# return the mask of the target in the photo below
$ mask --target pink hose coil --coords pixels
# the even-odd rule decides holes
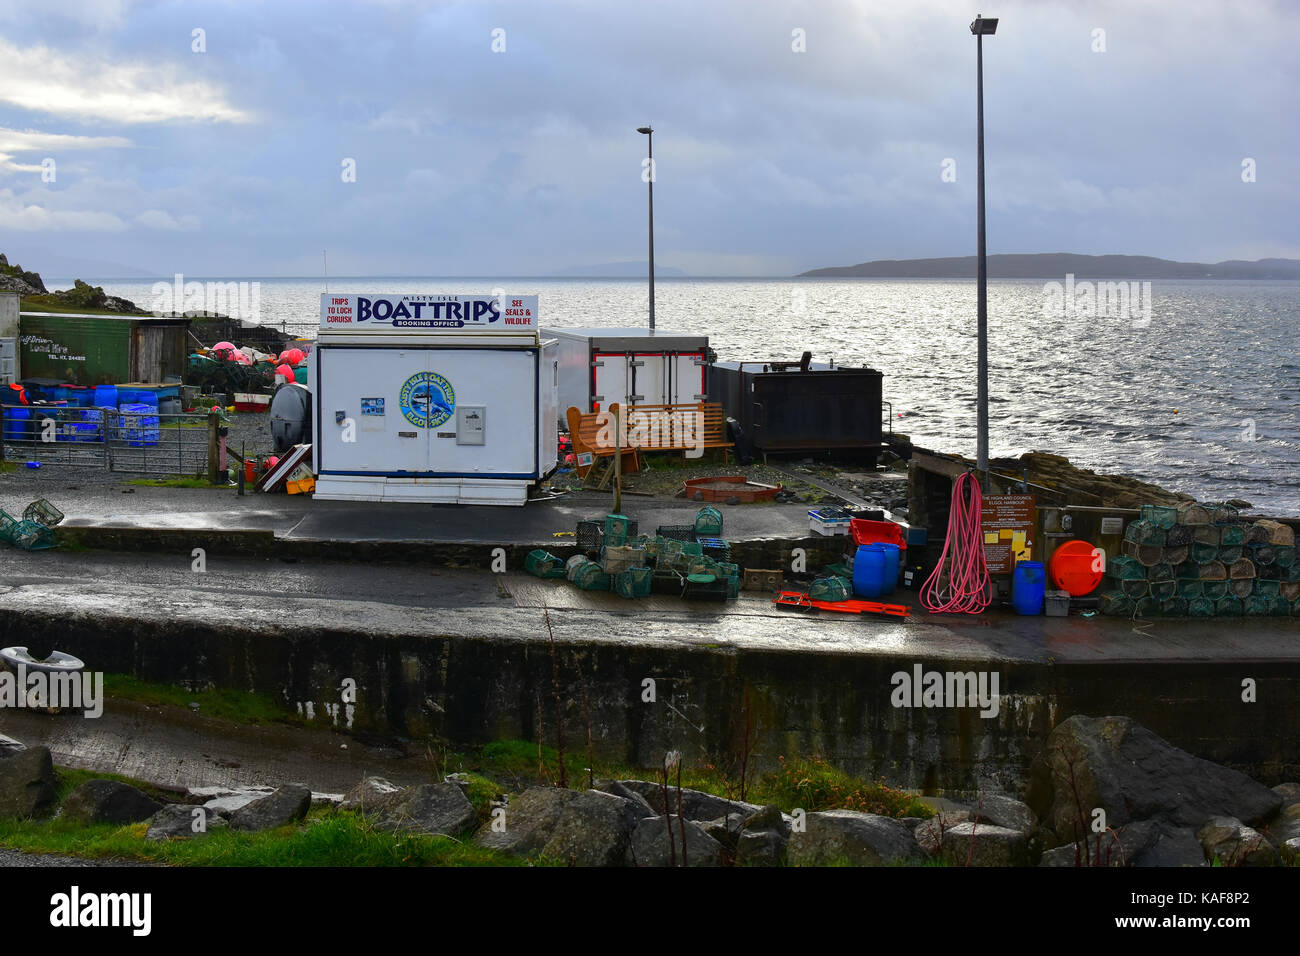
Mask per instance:
[[[953,489],[946,540],[940,560],[922,588],[920,598],[922,606],[932,613],[964,613],[975,614],[983,612],[991,602],[991,584],[986,564],[981,524],[982,496],[978,483],[970,472],[958,477]],[[946,565],[950,565],[947,591],[940,591],[940,582]]]

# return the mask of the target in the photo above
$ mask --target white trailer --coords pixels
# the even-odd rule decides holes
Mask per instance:
[[[547,328],[544,333],[557,341],[559,349],[559,414],[564,417],[569,407],[577,407],[584,412],[592,412],[616,402],[621,405],[694,403],[705,400],[708,335],[683,334],[643,328]]]
[[[426,295],[324,295],[321,301],[321,328],[313,354],[313,463],[317,499],[523,505],[529,489],[557,467],[556,391],[558,376],[555,341],[541,339],[537,327],[537,297]]]

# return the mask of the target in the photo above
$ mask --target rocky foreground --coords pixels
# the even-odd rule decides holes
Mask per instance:
[[[328,805],[331,812],[356,814],[379,831],[452,836],[516,857],[576,866],[881,865],[1026,866],[1295,866],[1300,859],[1300,782],[1268,788],[1240,773],[1185,753],[1126,717],[1073,717],[1057,726],[1034,764],[1025,794],[982,793],[971,801],[936,800],[934,817],[900,819],[846,810],[786,811],[643,780],[601,781],[586,791],[538,787],[498,797],[482,815],[470,801],[468,782],[454,774],[439,783],[406,788],[369,776],[347,795],[314,794],[302,784],[240,791],[192,790],[184,802],[163,804],[123,782],[94,778],[74,790],[57,810],[61,817],[88,823],[149,823],[145,840],[200,839],[221,827],[257,832],[299,823],[313,806]],[[56,779],[48,748],[0,747],[0,817],[36,818],[55,810]]]

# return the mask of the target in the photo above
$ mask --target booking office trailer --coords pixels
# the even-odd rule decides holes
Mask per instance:
[[[313,466],[316,498],[341,500],[524,505],[530,488],[557,467],[557,363],[555,342],[539,337],[536,296],[374,295],[328,293],[321,296],[321,328],[313,354]]]

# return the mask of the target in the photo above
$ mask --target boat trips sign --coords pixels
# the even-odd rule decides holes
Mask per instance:
[[[366,331],[400,330],[512,332],[537,332],[538,296],[413,294],[325,294],[321,296],[321,328]]]

